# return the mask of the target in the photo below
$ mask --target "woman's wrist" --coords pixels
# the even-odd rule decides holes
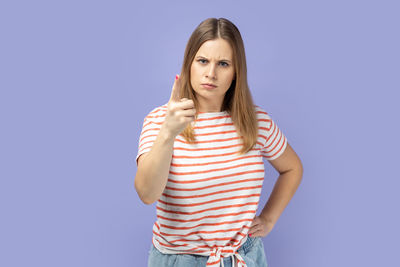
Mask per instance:
[[[168,142],[172,142],[174,141],[176,137],[171,131],[164,127],[164,125],[162,125],[160,130],[159,134],[161,137],[163,141]]]

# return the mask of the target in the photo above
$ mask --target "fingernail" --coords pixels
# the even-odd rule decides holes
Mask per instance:
[[[175,80],[179,79],[178,78],[178,75],[176,75]]]
[[[251,237],[251,234],[248,235]]]

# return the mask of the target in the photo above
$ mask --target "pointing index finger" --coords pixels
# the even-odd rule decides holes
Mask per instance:
[[[180,101],[180,79],[179,75],[176,75],[174,83],[172,89],[171,93],[170,100],[176,101]]]

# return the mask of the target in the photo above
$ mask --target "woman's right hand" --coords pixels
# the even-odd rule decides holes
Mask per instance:
[[[181,85],[180,82],[180,78],[177,76],[174,83],[169,101],[167,105],[167,110],[165,119],[162,126],[166,130],[173,136],[175,137],[181,133],[189,123],[193,122],[195,118],[196,111],[194,107],[194,103],[193,100],[185,98],[180,99],[179,94],[180,89]]]

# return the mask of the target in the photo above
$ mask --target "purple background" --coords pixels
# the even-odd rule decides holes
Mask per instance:
[[[1,266],[72,266],[76,267],[97,266],[146,266],[155,215],[155,204],[148,206],[141,202],[134,188],[135,160],[143,119],[151,109],[168,101],[175,74],[179,73],[187,40],[196,26],[207,17],[226,17],[238,26],[244,40],[247,59],[249,85],[255,102],[271,114],[303,162],[304,172],[302,183],[270,234],[263,238],[268,262],[271,267],[395,266],[399,266],[399,149],[399,111],[400,69],[399,4],[394,1],[249,1],[246,5],[240,1],[150,1],[145,3],[130,1],[2,1],[0,5],[1,48],[0,53],[1,175],[0,196],[1,209],[0,232]],[[266,160],[266,175],[258,215],[268,198],[278,174]]]

